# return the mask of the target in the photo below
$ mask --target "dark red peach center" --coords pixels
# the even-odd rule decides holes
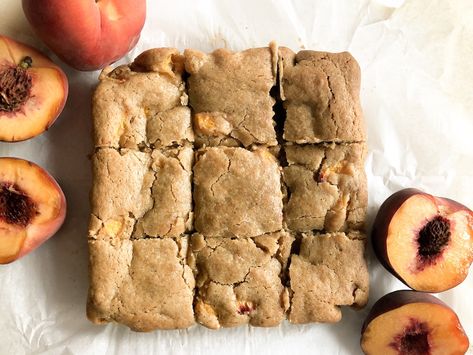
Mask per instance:
[[[449,220],[441,216],[437,216],[426,224],[420,231],[417,239],[418,245],[418,252],[420,257],[425,260],[434,259],[441,254],[450,241],[451,232],[450,229],[450,224]]]
[[[32,64],[32,58],[28,56],[22,60],[18,66],[5,66],[0,69],[0,111],[13,112],[20,110],[23,105],[28,99],[30,97],[32,84],[32,79],[27,70]]]
[[[405,328],[404,332],[398,335],[394,338],[393,342],[389,344],[391,348],[395,349],[401,355],[429,355],[431,354],[429,342],[429,330],[427,324],[419,321],[415,319],[411,319],[409,326]]]
[[[32,199],[25,194],[16,184],[6,183],[2,183],[0,186],[0,219],[4,220],[9,224],[25,227],[29,224],[37,212],[36,206]]]

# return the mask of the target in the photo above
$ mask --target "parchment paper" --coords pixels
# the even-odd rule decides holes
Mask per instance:
[[[473,193],[470,186],[473,181],[473,9],[469,0],[407,0],[361,1],[349,0],[245,0],[233,1],[211,0],[186,0],[174,1],[148,0],[148,17],[139,45],[122,62],[130,61],[143,50],[151,47],[172,46],[210,51],[223,46],[236,50],[266,45],[272,40],[296,50],[302,48],[333,51],[350,50],[362,67],[362,103],[367,124],[369,152],[366,165],[369,182],[369,227],[380,203],[391,193],[404,187],[415,186],[435,194],[456,199],[473,208]],[[68,198],[68,218],[61,231],[35,252],[9,265],[0,267],[0,354],[296,354],[358,354],[361,323],[373,302],[389,291],[406,288],[381,267],[369,249],[371,287],[369,307],[361,311],[345,309],[341,323],[333,325],[318,324],[299,326],[284,324],[278,328],[266,329],[244,327],[213,331],[198,326],[186,331],[159,331],[141,335],[118,325],[95,326],[85,318],[87,286],[87,251],[88,195],[91,183],[89,155],[91,151],[90,95],[99,73],[81,73],[62,65],[69,77],[70,93],[66,108],[57,122],[47,133],[26,142],[13,144],[0,143],[0,156],[14,156],[29,159],[45,167],[58,179]],[[41,48],[51,54],[34,35],[25,19],[18,0],[2,0],[0,6],[0,32]],[[473,338],[473,309],[471,305],[473,276],[457,287],[439,296],[457,311],[467,333]]]

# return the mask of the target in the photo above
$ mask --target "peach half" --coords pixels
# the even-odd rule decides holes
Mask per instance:
[[[399,191],[390,196],[381,206],[375,219],[372,234],[372,242],[377,257],[386,268],[408,286],[415,290],[429,292],[442,292],[459,284],[466,278],[470,265],[473,260],[473,212],[465,206],[450,199],[436,197],[416,189],[409,188]]]
[[[373,355],[463,355],[468,350],[469,341],[455,312],[443,302],[430,294],[408,290],[402,290],[387,294],[377,301],[372,308],[362,327],[361,348],[366,355]]]
[[[63,223],[66,215],[66,202],[64,194],[54,178],[47,173],[44,169],[33,163],[22,159],[12,158],[0,158],[0,264],[10,263],[22,257],[36,248],[56,233]]]
[[[0,140],[10,142],[25,140],[40,134],[51,126],[62,111],[68,95],[68,79],[62,70],[43,54],[31,47],[13,40],[5,36],[0,35]]]

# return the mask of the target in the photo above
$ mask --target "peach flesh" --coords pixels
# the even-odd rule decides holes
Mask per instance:
[[[237,313],[241,315],[247,315],[251,313],[254,310],[251,304],[245,303],[244,303],[240,305],[237,310]]]
[[[68,93],[68,83],[67,78],[63,71],[42,53],[31,47],[0,34],[0,141],[13,142],[25,140],[40,134],[49,128],[63,110]]]
[[[387,249],[385,245],[388,230],[391,220],[402,204],[406,200],[415,193],[419,193],[420,191],[416,189],[405,189],[395,193],[386,199],[380,207],[377,214],[373,225],[372,238],[373,248],[381,263],[389,270],[391,269],[388,259]]]
[[[365,354],[385,354],[442,355],[464,354],[469,346],[469,341],[457,316],[450,307],[440,300],[430,294],[408,290],[400,290],[388,294],[379,299],[373,306],[363,324],[361,334],[361,346]]]

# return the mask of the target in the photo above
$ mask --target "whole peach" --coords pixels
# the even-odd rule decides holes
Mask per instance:
[[[146,10],[146,0],[22,0],[24,13],[39,37],[64,61],[74,68],[81,70],[94,70],[99,69],[119,59],[134,47],[138,40],[145,20]]]

